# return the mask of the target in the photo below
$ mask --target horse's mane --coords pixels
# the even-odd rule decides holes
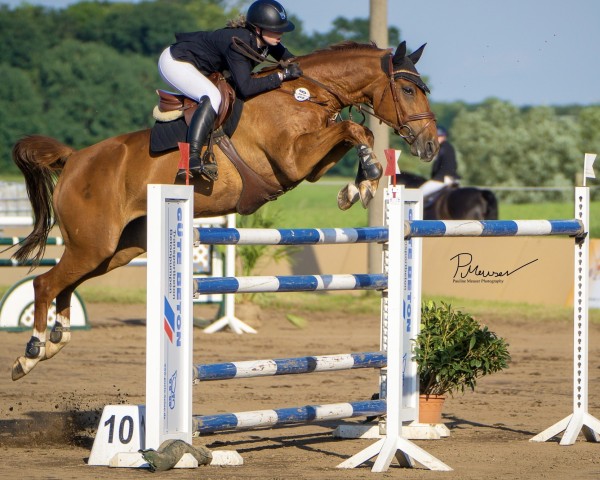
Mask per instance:
[[[348,51],[358,51],[363,50],[378,51],[380,50],[374,42],[366,43],[361,43],[354,41],[347,40],[316,50],[308,54],[300,56],[294,58],[293,61],[309,60],[328,53],[334,53]],[[265,73],[269,73],[278,68],[276,65],[269,65],[260,69],[258,73],[262,74]]]
[[[303,59],[308,58],[317,55],[330,52],[337,52],[355,50],[379,50],[378,46],[374,42],[366,43],[361,43],[354,41],[347,40],[316,50],[306,55],[298,57],[296,58]]]
[[[313,53],[316,53],[324,51],[338,51],[347,50],[366,49],[377,50],[379,49],[374,42],[366,43],[361,43],[353,41],[347,40],[329,46],[322,49],[315,50]]]

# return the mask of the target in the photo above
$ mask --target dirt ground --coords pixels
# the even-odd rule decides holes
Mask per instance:
[[[414,440],[416,444],[453,468],[452,472],[433,472],[417,464],[416,469],[399,468],[395,463],[387,473],[373,474],[368,465],[352,470],[335,469],[335,465],[371,444],[373,440],[333,440],[331,430],[338,422],[208,435],[194,440],[194,445],[205,445],[212,449],[236,449],[246,461],[242,467],[202,467],[196,470],[174,470],[152,474],[147,471],[87,466],[87,462],[102,407],[107,404],[140,404],[144,402],[145,366],[145,305],[88,304],[88,311],[93,327],[88,331],[76,331],[72,343],[58,356],[37,366],[28,376],[15,383],[10,378],[11,365],[24,348],[30,333],[0,333],[0,479],[134,479],[150,476],[178,479],[349,479],[384,478],[459,480],[504,479],[600,479],[600,444],[589,442],[581,435],[574,446],[562,447],[556,438],[544,443],[531,443],[528,439],[572,413],[573,364],[572,355],[573,330],[570,318],[547,322],[499,318],[492,313],[477,319],[508,340],[512,359],[509,369],[480,380],[476,391],[446,399],[443,420],[452,433],[442,440]],[[201,363],[378,350],[378,318],[369,315],[315,314],[295,312],[309,320],[303,329],[296,328],[285,319],[285,311],[263,310],[243,318],[259,329],[259,334],[238,336],[231,333],[204,334],[196,328],[194,363]],[[377,375],[372,369],[355,371],[203,383],[194,390],[194,414],[253,410],[367,399],[377,390]],[[600,419],[600,326],[590,326],[589,413]]]

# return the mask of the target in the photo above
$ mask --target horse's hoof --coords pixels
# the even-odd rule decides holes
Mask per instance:
[[[45,355],[42,360],[45,360],[51,358],[55,355],[61,350],[65,347],[69,340],[69,337],[63,337],[63,341],[55,343],[51,341],[46,343]]]
[[[57,321],[52,330],[49,337],[49,342],[46,343],[45,359],[50,358],[57,354],[63,348],[69,343],[71,336],[70,327],[64,326],[59,322]]]
[[[344,187],[338,192],[337,199],[338,208],[343,211],[344,211],[351,207],[352,204],[348,201],[347,196],[347,190],[348,186]]]
[[[361,182],[359,190],[360,194],[360,198],[362,206],[366,209],[371,200],[374,198],[375,193],[371,186],[369,182]]]
[[[23,366],[20,361],[22,357],[19,357],[14,363],[12,369],[12,380],[15,381],[25,376],[28,372],[23,367]]]
[[[339,191],[337,198],[338,206],[339,209],[344,211],[348,209],[355,203],[359,200],[360,194],[358,189],[353,183],[349,183]]]

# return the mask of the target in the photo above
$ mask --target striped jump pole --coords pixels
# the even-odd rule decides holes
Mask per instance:
[[[229,228],[201,228],[195,230],[195,240],[202,244],[215,245],[303,245],[357,243],[382,243],[388,241],[388,229],[384,227],[369,227],[366,228],[295,229],[277,229]]]
[[[199,278],[194,280],[195,288],[195,295],[215,293],[249,293],[319,291],[364,290],[382,290],[387,288],[387,276],[382,274],[341,274],[339,275],[303,275],[281,276],[262,276],[211,278]]]
[[[25,267],[38,266],[45,267],[54,266],[58,264],[60,260],[59,258],[43,258],[38,261],[34,260],[28,260],[19,262],[13,259],[0,259],[0,267]],[[142,258],[137,258],[130,261],[126,266],[146,266],[146,260]],[[59,245],[58,243],[53,245]]]
[[[584,223],[580,220],[573,219],[571,220],[506,220],[471,221],[461,220],[419,220],[407,221],[405,227],[405,238],[428,237],[500,237],[523,236],[540,236],[567,235],[581,238],[585,233]]]
[[[17,245],[25,241],[27,237],[0,237],[0,245],[7,245],[12,246]],[[62,237],[48,237],[46,240],[46,245],[52,245],[59,246],[64,244]]]
[[[252,361],[230,362],[216,364],[196,365],[194,372],[194,381],[226,380],[236,378],[251,378],[265,376],[274,376],[311,373],[366,368],[384,368],[387,364],[387,357],[385,352],[362,352],[358,353],[331,355],[309,356],[290,358],[260,360]]]
[[[194,416],[194,430],[199,434],[213,433],[218,431],[233,430],[240,430],[253,428],[278,426],[294,424],[304,424],[313,422],[338,420],[366,416],[379,416],[386,413],[386,400],[372,400],[370,401],[362,401],[321,405],[317,405],[245,412],[198,416]]]

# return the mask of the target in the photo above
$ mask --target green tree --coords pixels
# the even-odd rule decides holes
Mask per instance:
[[[0,5],[0,61],[16,67],[26,69],[33,68],[42,57],[44,48],[49,48],[57,43],[56,37],[55,22],[56,12],[41,7],[25,6],[11,11],[6,5]]]
[[[152,122],[151,109],[155,99],[154,90],[159,83],[154,60],[135,55],[121,55],[110,48],[102,45],[90,43],[80,43],[69,39],[47,53],[46,60],[40,68],[40,83],[46,98],[46,133],[79,148],[117,134],[132,131],[150,126]]]
[[[582,109],[579,113],[577,120],[581,131],[581,151],[585,153],[596,153],[600,155],[600,105],[595,105]]]
[[[0,77],[2,81],[0,85],[0,110],[3,114],[0,118],[0,171],[5,172],[18,172],[10,157],[10,152],[14,144],[20,137],[41,130],[43,123],[42,109],[43,105],[43,99],[30,78],[25,71],[0,62]]]
[[[462,110],[455,119],[451,133],[454,145],[460,154],[460,170],[464,178],[464,183],[479,185],[513,186],[564,186],[573,184],[574,175],[579,167],[577,162],[578,154],[579,128],[572,117],[558,117],[553,108],[547,107],[536,107],[522,111],[510,104],[496,99],[489,99],[473,111]],[[502,195],[504,200],[519,201],[543,198],[544,193],[518,192],[512,192]]]

